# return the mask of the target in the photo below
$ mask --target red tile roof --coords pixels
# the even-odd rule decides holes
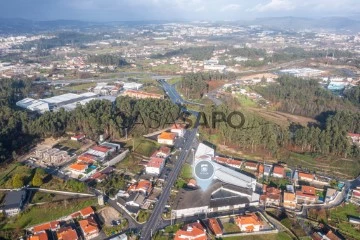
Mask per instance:
[[[86,218],[88,219],[80,220],[79,223],[80,227],[84,233],[85,235],[85,236],[94,234],[99,232],[99,229],[97,224],[93,218],[91,217]]]
[[[232,159],[223,157],[216,156],[215,158],[214,156],[214,160],[217,162],[229,165],[232,165],[241,166],[242,162],[242,161]]]
[[[144,191],[148,193],[150,193],[152,188],[151,183],[150,181],[146,180],[140,180],[139,182],[131,185],[128,189],[128,191],[140,191],[140,190]]]
[[[223,232],[217,220],[218,219],[212,218],[210,218],[209,221],[209,227],[213,232],[216,235],[221,235]]]
[[[48,236],[46,232],[42,232],[40,233],[39,233],[29,237],[28,240],[48,240]]]
[[[83,209],[80,210],[80,214],[84,217],[88,216],[95,213],[94,212],[94,211],[92,207],[90,206],[88,207],[87,207]]]
[[[93,150],[102,152],[107,153],[111,148],[110,147],[102,146],[96,146],[92,147]]]
[[[176,134],[167,132],[162,132],[158,137],[158,139],[161,139],[174,140],[176,136]]]
[[[160,168],[160,166],[162,166],[165,160],[166,159],[155,157],[151,157],[150,160],[147,165],[149,167]]]
[[[275,166],[273,170],[273,173],[281,175],[284,175],[285,171],[285,168],[282,166]]]
[[[58,240],[77,240],[78,238],[78,236],[75,230],[70,227],[64,227],[66,228],[62,228],[57,231],[57,236]]]
[[[314,175],[312,174],[301,172],[300,171],[298,175],[300,179],[303,178],[313,179],[312,180],[314,179]]]
[[[33,232],[35,233],[51,229],[53,230],[57,228],[59,225],[59,221],[53,221],[51,222],[50,222],[39,225],[33,227]]]
[[[245,164],[247,167],[251,167],[256,168],[257,167],[257,163],[253,162],[247,162]]]
[[[189,224],[184,227],[184,228],[179,230],[176,232],[174,240],[206,240],[207,238],[203,228],[201,224],[196,222],[196,223]]]
[[[236,219],[236,223],[239,225],[245,225],[249,224],[256,225],[263,225],[263,223],[259,217],[254,213],[251,214],[242,216],[238,216]]]

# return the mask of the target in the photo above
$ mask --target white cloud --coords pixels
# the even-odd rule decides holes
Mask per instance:
[[[271,0],[271,1],[265,4],[263,3],[258,4],[253,8],[248,10],[253,11],[261,12],[276,11],[287,11],[292,10],[296,8],[296,5],[293,1],[293,3],[288,0]]]
[[[220,10],[221,12],[230,11],[234,11],[239,10],[241,6],[238,4],[230,4],[223,6]]]

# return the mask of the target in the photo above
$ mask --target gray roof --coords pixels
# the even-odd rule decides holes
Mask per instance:
[[[225,206],[243,203],[248,203],[251,198],[252,194],[252,190],[234,185],[221,182],[217,180],[213,180],[212,185],[204,191],[201,189],[192,190],[188,189],[182,189],[179,193],[175,201],[174,208],[177,209],[182,209],[200,207],[207,206],[214,207]],[[227,198],[221,198],[221,196],[227,196]],[[229,191],[234,191],[232,193]]]
[[[16,191],[11,191],[6,194],[3,206],[2,207],[4,210],[16,208],[21,208],[23,200],[25,197],[26,191],[24,190],[20,190]]]

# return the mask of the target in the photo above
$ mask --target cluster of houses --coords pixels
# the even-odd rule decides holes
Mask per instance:
[[[44,147],[36,149],[35,151],[35,155],[36,159],[40,160],[41,163],[44,164],[48,166],[52,165],[53,166],[58,166],[65,163],[71,159],[71,157],[67,151],[56,149],[58,148],[52,148],[48,147]]]
[[[257,162],[236,160],[231,158],[215,156],[211,159],[217,163],[237,169],[241,169],[255,174],[260,179],[268,178],[279,179],[286,178],[293,184],[286,185],[286,190],[282,190],[278,188],[269,186],[263,184],[262,194],[260,197],[260,204],[268,206],[270,205],[275,206],[282,206],[289,209],[293,209],[304,204],[328,203],[334,200],[338,193],[337,189],[329,187],[328,181],[321,179],[314,174],[298,171],[294,171],[279,164],[266,164]]]
[[[31,234],[27,239],[30,240],[51,240],[55,239],[60,240],[78,240],[83,239],[87,240],[92,239],[99,236],[100,228],[97,222],[96,218],[96,214],[91,206],[89,206],[79,211],[74,213],[60,221],[53,221],[32,227],[28,229]]]
[[[96,171],[97,167],[97,165],[106,162],[107,158],[115,153],[119,152],[120,148],[119,144],[107,142],[104,142],[99,145],[94,146],[90,148],[85,152],[77,157],[77,161],[75,163],[71,164],[67,167],[67,170],[71,172],[72,176],[79,177],[77,176],[84,175],[90,175]]]
[[[201,222],[199,221],[185,225],[175,233],[175,240],[193,239],[200,240],[208,240],[211,236],[220,237],[224,235],[224,231],[223,226],[220,220],[216,218],[211,218]],[[239,215],[234,217],[234,223],[238,228],[238,233],[252,233],[262,231],[264,228],[265,224],[261,217],[256,213],[249,213],[251,214]]]
[[[161,189],[154,185],[149,179],[155,178],[159,178],[162,173],[166,163],[167,158],[171,155],[171,149],[166,146],[161,146],[160,148],[153,152],[149,159],[144,161],[143,165],[145,166],[145,175],[143,175],[143,178],[136,182],[134,182],[128,187],[126,191],[120,190],[117,195],[118,202],[124,206],[125,206],[128,211],[136,215],[140,209],[148,209],[151,205],[157,201],[157,199],[161,192]]]
[[[173,124],[170,129],[170,131],[165,131],[158,135],[157,140],[158,143],[166,145],[173,146],[175,143],[175,139],[179,137],[183,137],[185,133],[187,127],[181,124]]]

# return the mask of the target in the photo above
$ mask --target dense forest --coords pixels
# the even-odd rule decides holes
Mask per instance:
[[[282,76],[277,79],[277,83],[266,86],[257,86],[253,88],[266,99],[279,106],[278,110],[289,113],[299,115],[313,117],[318,117],[325,112],[347,109],[353,111],[359,111],[349,100],[341,98],[322,88],[316,80],[307,80],[290,76]]]
[[[110,66],[108,65],[120,66],[124,66],[128,65],[127,61],[123,58],[118,56],[107,54],[103,54],[101,55],[91,55],[87,58],[90,63],[96,63],[101,65]]]
[[[163,54],[156,54],[151,56],[152,58],[157,59],[168,58],[176,56],[180,56],[185,55],[189,57],[193,60],[200,61],[206,60],[211,58],[214,50],[214,47],[210,46],[205,46],[207,47],[198,47],[182,48],[175,50],[169,51]]]
[[[8,80],[0,81],[0,95],[4,97],[0,107],[0,161],[16,156],[21,151],[35,140],[42,137],[58,137],[63,135],[67,132],[83,132],[90,138],[97,140],[99,135],[103,134],[109,137],[118,138],[124,135],[124,130],[127,129],[128,133],[132,135],[137,135],[146,133],[152,130],[160,128],[167,124],[171,124],[179,115],[180,110],[178,106],[173,104],[168,100],[163,100],[145,99],[137,100],[127,97],[119,97],[114,104],[106,100],[94,100],[83,106],[79,106],[74,110],[70,112],[60,110],[56,112],[47,112],[42,115],[35,115],[22,110],[18,110],[14,105],[16,101],[22,98],[28,90],[28,83],[22,81]]]
[[[205,113],[207,117],[208,126],[202,128],[206,135],[217,134],[219,143],[229,146],[236,147],[253,152],[260,150],[266,150],[276,157],[280,150],[291,146],[301,152],[316,152],[324,154],[330,154],[345,157],[349,157],[360,158],[360,149],[351,143],[347,135],[349,132],[356,133],[360,133],[360,113],[356,114],[346,111],[340,111],[328,116],[325,122],[324,126],[315,126],[307,127],[297,126],[281,127],[275,123],[270,122],[255,114],[244,111],[242,111],[244,121],[244,125],[240,128],[234,128],[231,124],[236,126],[241,122],[242,118],[236,115],[232,116],[232,123],[224,122],[216,122],[213,129],[213,119],[211,114],[214,112],[223,113],[227,116],[232,112],[231,108],[221,104],[221,106],[214,106],[205,108]],[[220,114],[214,118],[221,119]]]
[[[256,150],[265,149],[272,153],[270,154],[276,155],[280,148],[286,145],[290,139],[290,135],[288,129],[282,128],[278,125],[267,121],[261,117],[248,112],[242,111],[244,118],[243,118],[238,115],[234,115],[231,119],[231,125],[227,122],[213,122],[212,113],[214,112],[223,113],[228,116],[234,111],[227,106],[223,105],[218,106],[205,107],[204,113],[207,117],[208,125],[212,127],[202,128],[208,134],[212,134],[216,133],[220,136],[220,140],[223,145],[234,146],[253,151],[254,153]],[[232,126],[237,126],[241,123],[242,119],[245,119],[244,125],[239,128],[235,128]],[[220,119],[220,114],[219,114],[213,118]]]
[[[231,73],[223,74],[216,72],[202,72],[200,73],[191,73],[185,74],[182,78],[180,83],[179,86],[182,92],[184,92],[186,97],[189,98],[200,98],[209,91],[209,88],[208,81],[221,80],[232,80],[236,78],[235,74]]]
[[[360,86],[357,86],[350,88],[344,91],[344,97],[354,104],[355,105],[360,106]]]
[[[317,152],[324,154],[328,154],[330,153],[335,155],[347,157],[347,156],[360,157],[360,149],[357,147],[351,144],[347,135],[349,133],[360,133],[360,113],[354,113],[346,111],[341,111],[327,117],[324,128],[316,127],[309,127],[301,128],[295,131],[293,142],[296,146],[300,147],[302,151]]]

